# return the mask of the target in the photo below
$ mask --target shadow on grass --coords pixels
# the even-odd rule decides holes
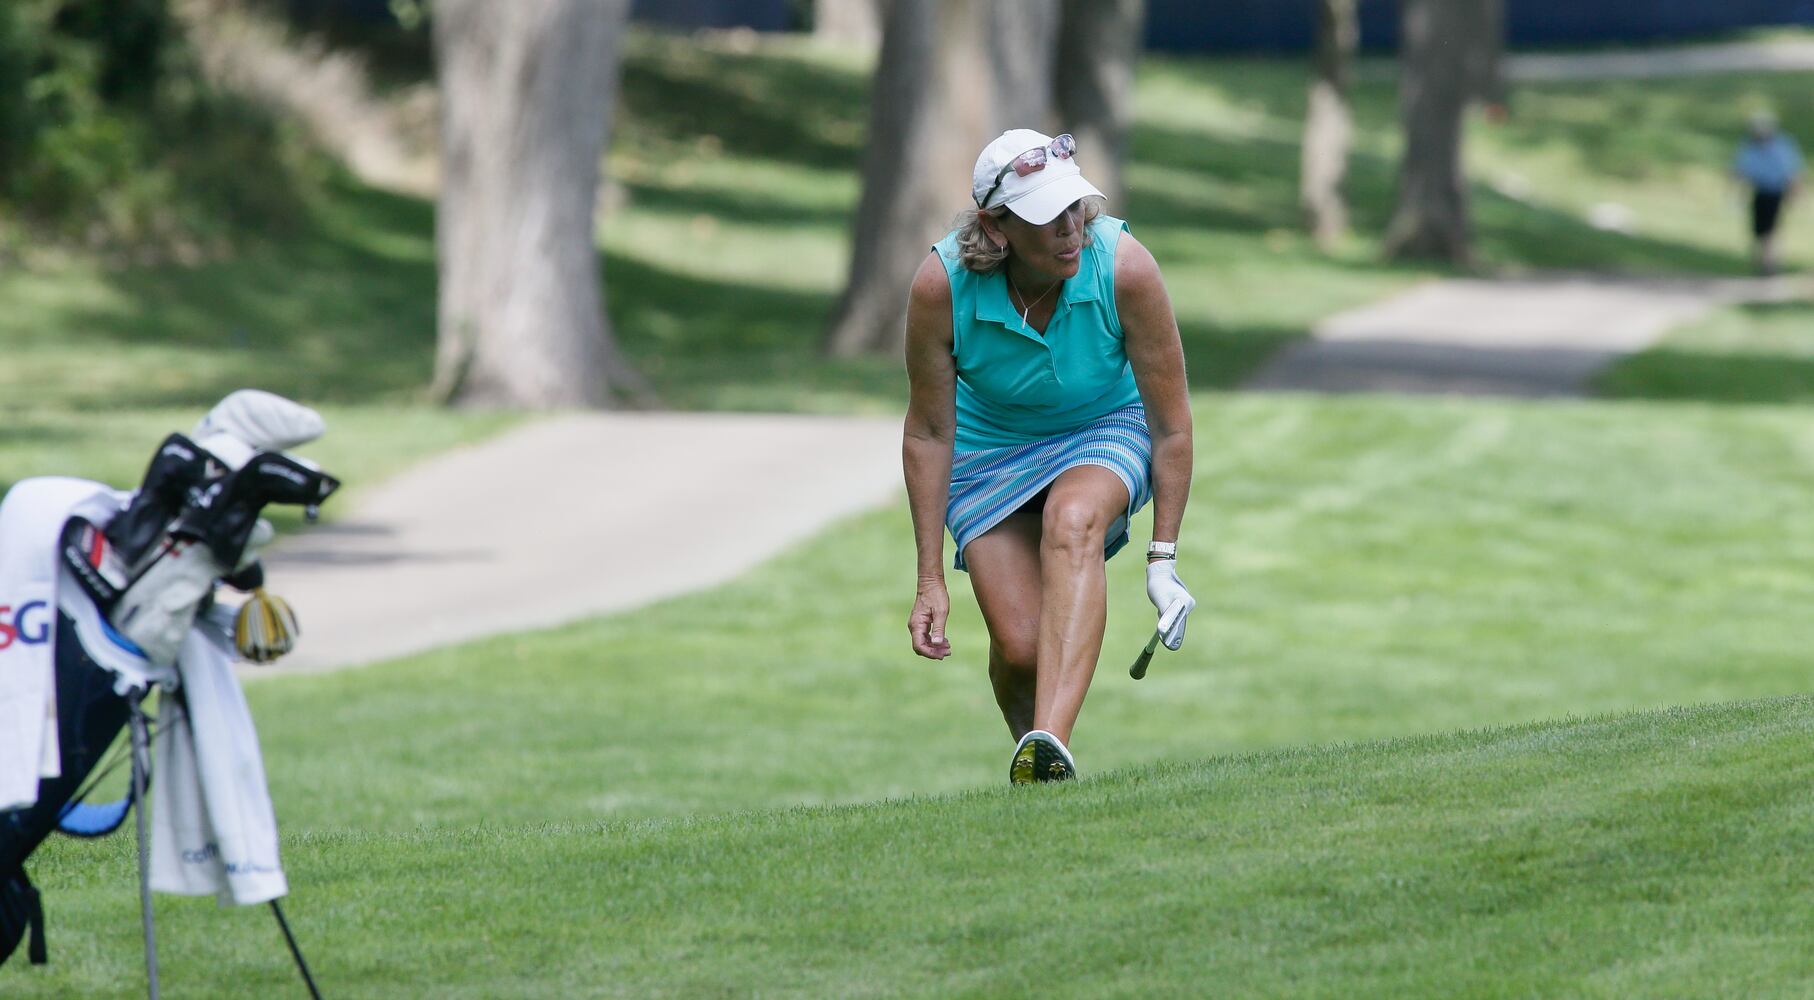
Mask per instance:
[[[626,52],[620,96],[621,133],[648,145],[691,143],[707,136],[742,155],[823,168],[856,169],[867,118],[868,78],[806,60],[761,51],[742,53],[703,48],[682,39],[653,35],[643,37]]]
[[[722,189],[681,189],[626,181],[623,185],[637,209],[683,216],[708,215],[725,222],[765,226],[783,225],[825,227],[841,230],[848,227],[852,213],[850,208],[839,203],[822,202],[807,206],[778,200],[759,193],[744,193]]]
[[[604,265],[616,335],[636,365],[654,382],[666,405],[686,409],[794,411],[836,410],[893,411],[905,406],[906,388],[901,359],[892,354],[853,360],[826,359],[820,353],[825,321],[835,301],[832,295],[714,280],[670,271],[634,258],[610,253]]]
[[[1182,323],[1180,329],[1190,387],[1193,391],[1237,389],[1274,354],[1284,346],[1307,335],[1305,331],[1288,327],[1246,326],[1225,327],[1207,323]]]
[[[230,259],[189,267],[173,265],[102,272],[99,280],[112,295],[100,302],[62,309],[45,320],[97,353],[85,362],[92,377],[86,383],[18,388],[16,402],[72,404],[91,409],[196,405],[248,384],[318,402],[355,403],[407,397],[427,381],[434,340],[435,296],[432,207],[418,200],[376,191],[344,179],[331,183],[307,230],[283,241],[253,241]]]
[[[435,276],[432,205],[338,180],[329,183],[304,233],[250,247],[234,259],[198,267],[127,270],[100,276],[110,301],[55,306],[40,327],[63,339],[57,364],[76,371],[86,350],[111,377],[99,389],[56,383],[60,373],[5,391],[10,405],[69,404],[91,407],[193,405],[248,383],[324,402],[393,401],[413,397],[430,377],[435,331]],[[1375,289],[1365,278],[1443,274],[1442,268],[1381,262],[1374,247],[1392,209],[1397,164],[1373,152],[1353,156],[1348,187],[1357,239],[1353,253],[1321,256],[1300,235],[1296,183],[1305,73],[1298,61],[1154,61],[1144,73],[1178,78],[1244,114],[1265,116],[1252,136],[1207,110],[1202,121],[1141,122],[1133,134],[1132,194],[1121,214],[1165,248],[1168,274],[1205,276],[1232,262],[1257,276],[1240,306],[1204,295],[1181,329],[1194,385],[1232,386],[1317,317]],[[611,255],[603,265],[613,322],[626,350],[674,407],[769,409],[898,407],[905,385],[895,354],[853,362],[825,360],[818,345],[833,296],[714,280]],[[779,52],[731,52],[670,37],[642,37],[627,52],[618,143],[658,171],[685,165],[696,171],[720,153],[823,171],[855,170],[867,113],[868,82],[861,72]],[[1570,213],[1475,187],[1477,229],[1484,266],[1738,274],[1746,263],[1735,255],[1595,229]],[[772,198],[729,182],[701,189],[628,181],[633,207],[663,217],[713,216],[731,225],[844,231],[847,211],[809,198],[824,173],[775,181],[795,197]],[[1606,128],[1601,121],[1571,122],[1562,109],[1540,122],[1515,119],[1511,139],[1535,143]],[[1364,85],[1355,92],[1358,124],[1365,132],[1396,128],[1391,88]],[[1723,126],[1717,110],[1696,112],[1700,147],[1656,147],[1671,156],[1701,156]],[[1333,286],[1328,296],[1277,305],[1262,300]],[[21,339],[49,354],[48,341],[20,324]]]
[[[1814,404],[1814,357],[1777,357],[1750,354],[1724,355],[1661,347],[1631,358],[1600,378],[1596,387],[1601,396],[1620,399],[1685,400],[1727,404]]]
[[[1298,143],[1257,137],[1233,141],[1186,130],[1148,125],[1135,131],[1135,160],[1194,175],[1201,182],[1197,191],[1168,190],[1148,184],[1137,188],[1128,208],[1130,221],[1150,225],[1186,225],[1248,233],[1301,229],[1297,199]],[[1745,273],[1749,263],[1741,256],[1661,239],[1597,229],[1572,214],[1539,203],[1510,199],[1483,185],[1471,185],[1477,252],[1484,268],[1513,267],[1734,275]],[[1352,226],[1360,233],[1380,234],[1388,226],[1395,198],[1397,164],[1379,156],[1357,153],[1351,155],[1348,188]],[[1360,270],[1428,270],[1372,259],[1322,258],[1330,265]]]
[[[1814,404],[1814,301],[1790,300],[1742,304],[1671,337],[1670,341],[1620,362],[1596,379],[1596,392],[1608,398],[1692,401],[1726,404]]]

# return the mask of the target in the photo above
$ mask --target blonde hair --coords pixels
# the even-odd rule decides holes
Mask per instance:
[[[1007,246],[997,246],[988,237],[980,220],[985,215],[1000,220],[1009,210],[1004,206],[986,210],[967,208],[960,211],[953,221],[952,227],[957,230],[957,246],[960,263],[968,270],[989,275],[1003,267],[1012,250]],[[1084,215],[1084,246],[1089,246],[1093,239],[1087,227],[1104,212],[1105,199],[1094,195],[1082,199]]]

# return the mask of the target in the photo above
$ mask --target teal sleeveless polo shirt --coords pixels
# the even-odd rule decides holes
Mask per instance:
[[[1060,301],[1044,335],[1026,324],[1010,299],[1004,270],[985,275],[970,271],[959,262],[956,230],[935,245],[950,281],[953,316],[953,354],[957,372],[955,452],[1026,444],[1071,431],[1140,400],[1126,352],[1114,294],[1114,263],[1117,244],[1126,222],[1103,214],[1090,224],[1091,243],[1081,252],[1079,271],[1059,289]]]

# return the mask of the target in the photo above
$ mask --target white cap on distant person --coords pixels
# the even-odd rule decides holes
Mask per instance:
[[[1083,176],[1070,151],[1075,147],[1069,135],[1049,136],[1031,129],[1011,129],[984,147],[973,169],[972,198],[982,210],[1006,206],[1023,220],[1035,225],[1045,225],[1080,198],[1103,195]],[[1022,169],[1015,169],[1016,160],[1029,155],[1040,164],[1022,163]]]

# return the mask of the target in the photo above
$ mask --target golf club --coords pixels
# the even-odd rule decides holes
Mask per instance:
[[[1156,629],[1154,633],[1145,645],[1142,651],[1132,665],[1129,672],[1131,679],[1140,680],[1145,676],[1150,662],[1161,639],[1162,632]]]

